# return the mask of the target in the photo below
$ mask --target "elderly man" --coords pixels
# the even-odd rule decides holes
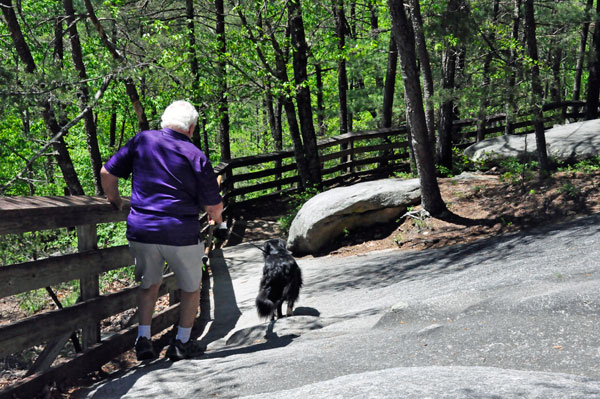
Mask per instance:
[[[205,349],[197,340],[190,340],[191,329],[198,311],[202,273],[201,261],[204,251],[203,243],[199,239],[200,226],[197,218],[203,208],[220,229],[227,229],[222,217],[223,205],[214,171],[207,157],[190,141],[197,122],[198,114],[193,105],[185,101],[175,101],[166,108],[162,116],[161,129],[140,132],[107,161],[101,171],[102,185],[108,200],[120,210],[123,206],[118,186],[118,179],[132,175],[131,209],[127,219],[127,237],[135,262],[136,280],[141,282],[138,297],[138,315],[139,319],[138,336],[135,347],[138,360],[148,360],[156,357],[151,338],[150,327],[166,261],[175,274],[181,293],[180,315],[177,333],[167,351],[167,356],[173,361],[200,355]]]

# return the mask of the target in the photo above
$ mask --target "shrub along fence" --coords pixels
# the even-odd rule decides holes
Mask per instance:
[[[61,197],[0,197],[0,235],[73,227],[77,230],[79,252],[0,267],[0,298],[47,287],[61,283],[76,280],[80,280],[80,301],[72,306],[45,312],[0,326],[0,358],[40,345],[45,348],[37,358],[27,378],[0,391],[0,398],[33,397],[46,385],[74,379],[95,370],[133,346],[136,336],[136,326],[130,326],[105,339],[100,336],[100,324],[104,319],[136,307],[135,288],[126,288],[115,293],[99,294],[99,276],[104,272],[132,265],[133,261],[126,245],[97,249],[97,224],[124,221],[129,210],[117,211],[102,198],[79,196]],[[378,178],[409,170],[407,132],[405,127],[350,133],[321,140],[318,145],[322,167],[323,185],[327,187],[345,184],[359,178]],[[215,170],[223,176],[222,189],[228,212],[247,201],[267,198],[296,191],[298,186],[298,177],[292,150],[235,159],[217,166]],[[476,120],[456,121],[454,138],[459,146],[474,139],[478,130],[480,137],[502,134],[508,130],[520,134],[533,131],[533,123],[530,119],[506,124],[506,116],[501,115],[488,118],[483,123]],[[566,118],[580,118],[582,103],[562,103],[547,106],[544,120],[547,125],[564,122]],[[151,328],[154,334],[169,328],[177,321],[179,304],[174,304],[154,316]],[[81,336],[83,350],[59,365],[50,367],[69,339],[78,340]],[[174,275],[165,275],[160,295],[175,291],[176,287]],[[205,214],[199,221],[205,224]]]

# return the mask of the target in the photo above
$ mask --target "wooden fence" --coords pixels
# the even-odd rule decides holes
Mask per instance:
[[[405,125],[401,127],[371,131],[355,132],[320,140],[318,146],[324,187],[329,187],[354,181],[359,178],[380,178],[389,176],[401,171],[410,171],[407,132]],[[257,198],[263,199],[297,191],[299,181],[293,151],[290,150],[234,159],[229,162],[220,164],[214,169],[223,176],[223,191],[225,199],[230,203],[240,203]],[[522,113],[513,115],[499,114],[487,117],[481,120],[475,119],[458,120],[454,122],[453,141],[457,147],[464,148],[475,142],[477,137],[482,139],[505,134],[522,134],[534,132],[534,123],[530,114]],[[585,103],[571,101],[544,105],[544,125],[546,129],[558,124],[582,119]]]
[[[78,377],[95,370],[133,346],[137,334],[135,325],[126,328],[105,339],[101,339],[99,326],[103,319],[136,307],[135,288],[127,288],[115,293],[99,294],[99,276],[105,272],[131,265],[133,261],[126,246],[97,249],[97,224],[125,221],[129,208],[118,212],[102,198],[72,196],[68,197],[0,197],[0,235],[73,227],[77,229],[78,253],[70,254],[0,267],[0,298],[47,287],[72,280],[80,280],[80,301],[72,306],[42,313],[0,326],[0,358],[41,344],[45,347],[26,378],[0,392],[0,398],[32,397],[48,384]],[[408,170],[408,146],[405,127],[352,133],[321,140],[318,144],[324,187],[341,185],[358,178],[371,178],[387,176],[402,170]],[[298,188],[298,176],[292,150],[262,155],[240,158],[219,165],[214,169],[224,177],[222,184],[224,197],[228,203],[227,212],[246,201],[293,192]],[[513,120],[507,128],[505,115],[487,118],[484,124],[475,120],[459,121],[455,124],[455,141],[460,145],[471,142],[479,129],[487,136],[501,134],[508,130],[518,134],[534,131],[531,120]],[[581,117],[581,103],[563,103],[546,107],[544,120],[547,125]],[[81,331],[83,350],[64,363],[51,367],[58,354],[75,331]],[[178,303],[155,315],[152,324],[153,335],[175,324],[178,316]],[[176,285],[173,275],[167,275],[161,288],[161,295],[174,290]]]

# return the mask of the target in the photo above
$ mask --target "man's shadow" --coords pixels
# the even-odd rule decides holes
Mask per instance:
[[[199,341],[205,345],[225,337],[228,333],[234,329],[242,313],[238,307],[234,289],[231,277],[221,249],[213,249],[208,265],[209,269],[207,276],[213,278],[204,278],[202,284],[200,304],[200,315],[192,331],[192,338],[195,339],[204,335]],[[212,302],[210,293],[212,288]],[[208,325],[208,332],[204,332]]]

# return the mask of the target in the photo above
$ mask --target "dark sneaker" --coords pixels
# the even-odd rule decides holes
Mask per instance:
[[[171,343],[166,353],[166,357],[167,357],[172,361],[177,361],[183,359],[188,359],[199,356],[205,352],[206,346],[195,340],[190,340],[184,344],[178,339],[174,339]]]
[[[135,346],[137,359],[139,361],[155,359],[157,356],[154,350],[153,344],[151,340],[145,337],[139,337],[136,342]]]

